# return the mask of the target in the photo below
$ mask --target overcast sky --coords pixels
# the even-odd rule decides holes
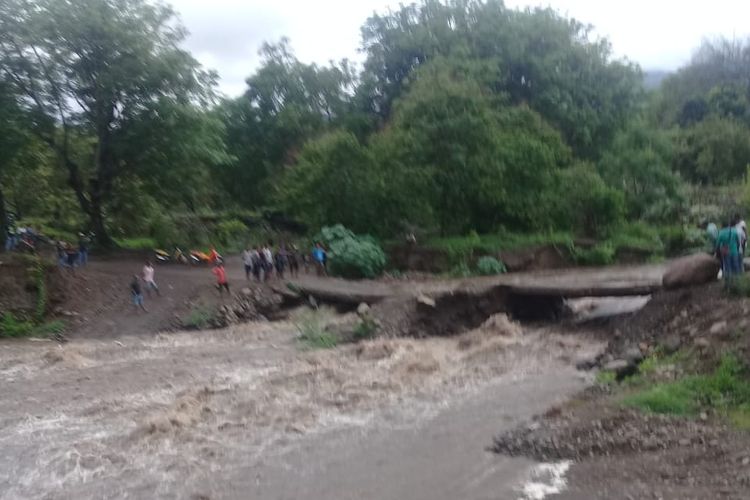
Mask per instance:
[[[217,70],[221,78],[221,90],[232,97],[244,91],[244,81],[257,67],[259,60],[257,52],[264,41],[277,41],[283,36],[288,36],[298,58],[303,61],[323,63],[344,58],[361,61],[362,57],[358,52],[361,26],[374,11],[383,12],[389,7],[396,9],[403,1],[390,0],[168,0],[180,14],[183,22],[191,33],[186,46],[208,68]],[[617,56],[626,56],[646,69],[674,69],[685,63],[703,38],[720,35],[743,38],[749,34],[750,0],[505,0],[508,7],[551,6],[561,12],[596,27],[597,34],[609,37]]]

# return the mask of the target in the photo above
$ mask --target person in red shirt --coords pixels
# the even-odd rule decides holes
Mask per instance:
[[[216,276],[217,280],[217,288],[221,295],[225,289],[229,295],[230,291],[228,284],[226,274],[223,263],[220,260],[213,269],[212,272]]]

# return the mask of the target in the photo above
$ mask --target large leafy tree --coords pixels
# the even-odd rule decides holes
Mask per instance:
[[[5,193],[8,182],[9,170],[29,140],[25,128],[25,118],[12,93],[9,86],[0,81],[0,243],[4,244],[7,234],[7,225],[6,197]]]
[[[287,40],[283,39],[279,44],[266,44],[261,51],[263,61],[259,70],[247,80],[247,89],[244,95],[225,104],[223,108],[228,134],[228,145],[239,161],[225,172],[225,186],[235,199],[247,205],[258,206],[268,201],[273,183],[285,167],[295,162],[306,140],[345,123],[349,116],[350,103],[355,79],[354,70],[347,61],[327,66],[301,63],[293,54]]]
[[[526,104],[559,129],[578,155],[594,158],[598,157],[635,108],[639,100],[641,75],[637,67],[625,61],[613,60],[609,43],[592,37],[590,27],[562,16],[550,9],[510,10],[499,0],[456,0],[445,3],[438,0],[426,0],[422,3],[405,6],[397,11],[371,17],[362,30],[364,47],[368,56],[363,79],[371,96],[370,109],[387,121],[394,101],[401,93],[418,67],[440,56],[447,56],[484,61],[497,67],[495,78],[487,82],[494,91],[507,94],[514,104]]]
[[[132,133],[147,116],[161,115],[163,107],[205,105],[210,102],[214,75],[202,71],[193,57],[179,47],[186,34],[176,21],[173,11],[167,6],[141,0],[5,0],[0,5],[0,73],[24,99],[23,104],[35,117],[33,130],[56,154],[82,210],[86,215],[101,244],[109,245],[110,239],[105,222],[106,208],[120,177],[134,172],[140,156],[132,151],[149,149],[149,141],[157,136],[142,137],[146,142],[132,143]],[[184,123],[161,121],[162,127],[183,127]]]

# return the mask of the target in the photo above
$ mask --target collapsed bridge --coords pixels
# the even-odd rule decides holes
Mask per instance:
[[[289,286],[297,294],[312,297],[319,302],[352,309],[363,303],[373,306],[375,312],[381,311],[379,318],[397,334],[421,336],[428,332],[432,335],[451,335],[480,324],[490,316],[501,312],[508,313],[519,319],[557,319],[564,313],[566,300],[587,297],[621,297],[649,295],[661,289],[665,265],[652,265],[611,267],[594,269],[570,269],[554,271],[510,274],[462,279],[431,280],[423,282],[405,281],[351,281],[335,279],[324,279],[308,276],[290,281]]]

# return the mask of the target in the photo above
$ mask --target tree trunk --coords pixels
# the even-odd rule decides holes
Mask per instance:
[[[7,234],[7,214],[5,208],[5,200],[3,194],[2,187],[0,184],[0,247],[4,248],[6,240]]]
[[[96,242],[100,247],[107,248],[111,248],[114,243],[108,233],[105,226],[102,206],[102,198],[96,186],[94,189],[95,193],[92,193],[90,205],[89,217],[92,231],[94,232]]]

